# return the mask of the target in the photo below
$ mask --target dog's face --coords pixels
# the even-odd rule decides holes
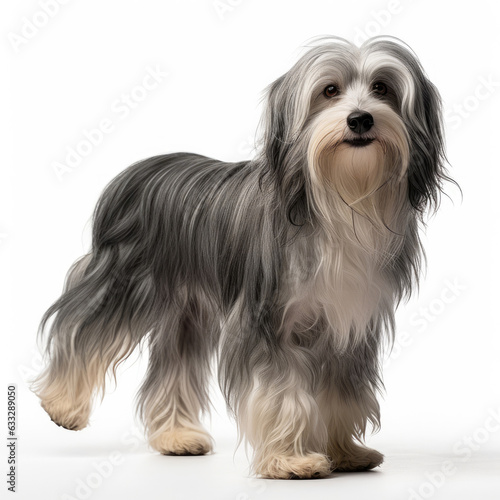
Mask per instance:
[[[324,61],[317,61],[317,79],[311,102],[308,129],[309,138],[308,159],[312,178],[315,183],[337,191],[347,204],[354,207],[373,193],[384,183],[402,178],[407,170],[409,161],[409,138],[407,129],[401,115],[401,104],[404,99],[400,89],[411,84],[411,78],[398,61],[391,55],[380,52],[370,52],[346,53],[340,50],[339,53],[324,55]]]
[[[359,48],[342,40],[330,39],[306,53],[293,68],[270,86],[267,117],[266,152],[268,160],[279,172],[282,179],[292,175],[289,170],[298,164],[297,155],[305,154],[308,171],[306,175],[313,190],[334,190],[349,207],[362,210],[362,204],[385,185],[399,185],[411,205],[418,211],[422,211],[428,203],[436,202],[442,177],[443,147],[440,101],[437,91],[427,78],[414,54],[403,45],[392,40],[377,38],[369,41]]]

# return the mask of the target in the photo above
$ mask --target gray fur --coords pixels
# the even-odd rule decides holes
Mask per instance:
[[[168,427],[200,427],[199,414],[208,408],[208,381],[211,358],[218,356],[220,384],[229,406],[237,416],[241,431],[255,448],[255,471],[265,476],[280,477],[268,463],[271,455],[326,453],[337,468],[371,468],[351,439],[363,438],[367,423],[379,426],[379,409],[375,393],[382,387],[379,362],[384,333],[393,334],[395,308],[404,295],[409,296],[417,282],[423,256],[417,227],[427,206],[437,206],[445,175],[443,137],[439,94],[425,75],[416,57],[403,44],[391,39],[372,39],[360,48],[332,37],[309,49],[296,65],[269,87],[260,151],[253,161],[227,163],[184,152],[159,156],[136,163],[115,178],[103,192],[94,214],[92,249],[71,271],[63,294],[42,319],[41,330],[47,332],[47,351],[51,362],[34,387],[54,421],[70,428],[83,428],[90,412],[90,399],[104,384],[104,376],[147,338],[150,346],[150,365],[139,395],[139,408],[152,442]],[[323,218],[307,155],[316,120],[329,109],[320,92],[334,78],[347,90],[355,81],[364,86],[374,79],[391,84],[391,94],[374,104],[396,113],[406,128],[410,159],[404,179],[389,177],[372,197],[376,206],[381,191],[395,198],[390,220],[380,211],[381,224],[332,194],[341,209],[328,221]],[[359,284],[378,279],[381,296],[359,340],[353,330],[342,335],[315,300],[297,299],[301,286],[320,287],[314,283],[326,251],[337,266],[358,266]],[[296,428],[272,420],[281,418],[263,401],[255,403],[257,392],[280,406],[297,397],[296,422],[310,422],[300,445],[291,445]],[[257,421],[276,429],[279,446],[269,444],[253,427]],[[373,71],[358,64],[368,54],[379,54],[381,63]],[[72,405],[86,411],[82,422],[67,408]],[[347,423],[342,406],[358,415]],[[374,239],[375,250],[364,247],[364,237]],[[397,65],[382,64],[387,55],[398,61]],[[341,347],[337,337],[347,335],[347,347]]]

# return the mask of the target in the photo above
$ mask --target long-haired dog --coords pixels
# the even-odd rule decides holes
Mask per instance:
[[[63,295],[45,312],[40,331],[47,331],[49,365],[36,381],[35,390],[54,422],[74,431],[87,426],[93,399],[104,387],[107,375],[146,338],[149,345],[149,366],[139,394],[138,407],[152,447],[164,454],[206,454],[212,449],[212,439],[199,420],[208,407],[208,385],[212,358],[218,358],[218,379],[228,404],[237,419],[239,432],[253,448],[253,472],[265,478],[324,477],[332,470],[345,471],[372,469],[381,463],[384,455],[361,444],[368,424],[379,428],[379,406],[375,395],[381,387],[380,361],[382,345],[393,336],[395,307],[416,285],[423,255],[417,227],[427,209],[436,209],[446,177],[440,97],[415,55],[402,43],[392,38],[372,38],[359,48],[333,36],[313,45],[290,70],[269,86],[260,147],[254,160],[226,163],[186,152],[157,156],[132,165],[108,184],[94,212],[92,249],[69,270]]]

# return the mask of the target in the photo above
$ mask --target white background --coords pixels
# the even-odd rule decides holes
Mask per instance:
[[[449,2],[379,0],[374,2],[229,0],[169,1],[70,0],[41,27],[25,28],[27,21],[44,22],[39,1],[14,1],[1,21],[3,68],[10,72],[10,88],[2,88],[3,148],[0,222],[2,359],[0,436],[6,434],[6,384],[18,384],[19,475],[17,499],[111,498],[190,499],[360,498],[385,499],[435,498],[440,499],[500,499],[500,423],[492,427],[492,412],[500,419],[498,298],[498,228],[500,76],[499,59],[499,3],[494,1]],[[250,479],[243,447],[233,456],[237,433],[216,390],[211,429],[217,443],[215,454],[205,457],[162,457],[148,450],[141,433],[135,430],[133,399],[145,369],[147,359],[129,361],[119,372],[118,385],[95,410],[89,428],[73,434],[52,424],[26,383],[40,368],[34,339],[41,314],[60,293],[66,271],[72,262],[89,248],[89,218],[103,186],[130,163],[155,154],[186,150],[230,161],[249,158],[261,110],[259,101],[263,89],[292,65],[311,36],[334,34],[359,43],[366,33],[395,35],[413,47],[445,101],[449,170],[464,190],[463,202],[454,186],[447,186],[453,202],[445,198],[437,215],[430,220],[424,239],[429,264],[419,295],[398,310],[398,340],[384,372],[387,392],[382,403],[382,431],[367,442],[386,454],[386,462],[378,472],[334,475],[326,480],[289,482]],[[86,133],[107,119],[111,130],[73,170],[57,178],[53,163],[64,162],[69,148],[76,148]],[[154,89],[136,90],[151,67],[167,73]],[[95,464],[107,461],[113,452],[121,455],[111,472],[97,473]],[[141,100],[126,108],[118,101],[131,92]],[[439,471],[447,459],[453,473],[446,477]],[[0,458],[3,479],[7,460],[5,444]],[[6,483],[2,478],[1,496],[7,498]],[[77,487],[89,481],[91,489]]]

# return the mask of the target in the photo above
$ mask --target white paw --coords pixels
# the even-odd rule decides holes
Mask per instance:
[[[306,478],[321,478],[330,475],[331,464],[328,458],[324,455],[317,453],[311,453],[306,455],[280,455],[274,456],[260,462],[256,468],[256,473],[262,477],[266,478],[281,479]]]
[[[56,400],[42,400],[41,405],[48,414],[54,423],[69,430],[80,430],[86,427],[88,424],[91,411],[91,406],[90,402],[82,403],[77,403],[69,399],[60,398]]]
[[[158,436],[150,441],[151,446],[162,454],[169,455],[201,455],[209,453],[212,449],[212,440],[209,434],[202,428],[198,429],[178,427],[168,431],[165,431]]]

